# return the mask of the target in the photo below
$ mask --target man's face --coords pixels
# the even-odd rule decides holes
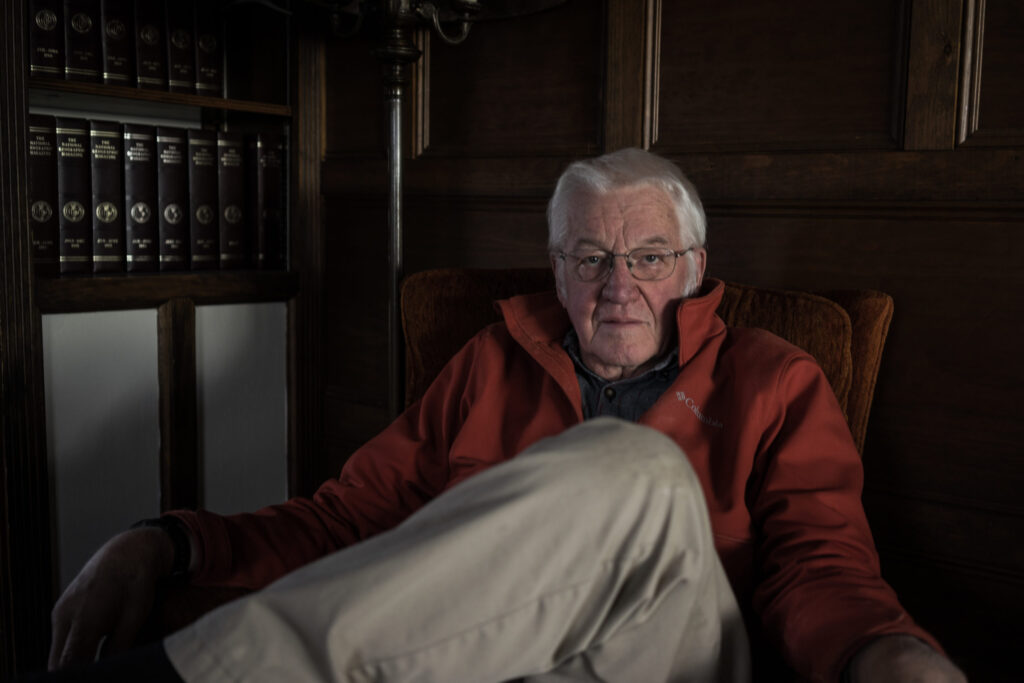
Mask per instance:
[[[597,374],[611,380],[630,377],[642,372],[667,349],[675,329],[675,310],[689,280],[699,285],[704,273],[706,254],[703,248],[695,248],[693,268],[685,257],[679,257],[672,275],[663,280],[639,281],[632,276],[623,258],[615,258],[611,274],[596,282],[580,282],[575,275],[577,260],[570,256],[563,260],[554,253],[551,262],[555,274],[559,299],[567,311],[579,339],[582,361]],[[673,204],[661,189],[643,186],[612,191],[603,195],[581,194],[570,212],[566,240],[560,249],[567,253],[585,253],[597,250],[623,254],[641,247],[658,247],[681,251],[698,245],[682,243]]]

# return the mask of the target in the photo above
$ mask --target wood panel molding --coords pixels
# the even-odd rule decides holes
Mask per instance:
[[[1018,7],[1016,15],[1006,16],[1007,9],[1016,6],[1013,0],[964,0],[964,24],[959,107],[958,111],[957,144],[971,147],[1024,147],[1024,125],[1020,116],[1020,107],[1011,92],[1004,92],[1020,86],[1007,81],[1019,79],[1019,70],[1024,61],[1013,47],[1024,27],[1024,13]],[[992,118],[1000,118],[999,122],[993,124]],[[1004,52],[992,53],[1000,47]],[[983,106],[986,110],[983,118],[982,112]]]
[[[958,67],[960,63],[962,0],[913,0],[911,15],[910,48],[907,85],[906,118],[904,133],[904,148],[908,150],[945,150],[953,148],[956,130],[958,78]]]
[[[978,130],[980,91],[983,45],[985,0],[964,0],[964,25],[961,55],[961,74],[960,97],[958,113],[958,133],[957,142],[962,144]]]
[[[611,151],[625,147],[645,146],[650,126],[651,49],[650,14],[660,10],[660,0],[647,0],[641,3],[634,0],[608,0],[606,9],[604,126],[603,131],[603,150]]]
[[[295,117],[291,164],[293,170],[290,242],[291,268],[301,274],[299,293],[288,305],[288,350],[289,496],[312,495],[321,480],[317,462],[323,449],[324,436],[325,296],[326,241],[321,190],[321,165],[326,145],[326,134],[324,126],[326,69],[325,47],[321,27],[300,25],[295,41],[297,67],[292,101],[303,103]],[[386,171],[382,168],[380,178],[384,180]]]
[[[49,639],[49,610],[53,602],[50,489],[47,461],[40,318],[32,297],[31,241],[26,201],[27,151],[22,145],[26,137],[26,94],[27,54],[25,2],[5,2],[0,10],[0,19],[7,28],[0,40],[0,238],[0,422],[2,437],[0,444],[0,679],[45,666]]]
[[[197,509],[202,501],[201,490],[200,443],[198,430],[195,323],[195,305],[190,299],[178,298],[169,301],[158,308],[158,368],[159,382],[161,511],[176,509]]]

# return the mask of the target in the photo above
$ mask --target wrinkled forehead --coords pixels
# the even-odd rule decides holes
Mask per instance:
[[[568,227],[565,246],[570,249],[585,245],[609,248],[618,244],[624,244],[630,248],[651,245],[680,247],[681,232],[675,206],[666,193],[661,189],[649,186],[635,186],[611,190],[606,192],[585,191],[577,193],[573,198],[573,204],[568,213]]]

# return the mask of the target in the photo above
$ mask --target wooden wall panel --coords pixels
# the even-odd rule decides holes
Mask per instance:
[[[601,39],[603,3],[574,1],[543,13],[476,24],[465,43],[452,46],[432,37],[429,41],[429,85],[424,90],[426,118],[426,154],[433,156],[527,156],[559,154],[586,155],[599,151],[602,118],[601,107],[603,43]]]
[[[897,126],[900,121],[906,16],[901,3],[888,0],[844,0],[830,3],[804,0],[782,3],[662,3],[660,77],[655,96],[658,122],[654,148],[668,153],[704,149],[726,150],[894,148],[897,144]]]
[[[1000,146],[1024,146],[1024,113],[1020,105],[1024,98],[1024,81],[1020,78],[1024,68],[1024,6],[1019,0],[969,0],[967,9],[965,27],[965,43],[971,47],[965,56],[961,110],[961,142],[971,145]]]
[[[406,263],[408,272],[440,267],[537,267],[547,265],[547,230],[544,200],[495,199],[491,198],[458,200],[416,197],[407,204]]]
[[[324,140],[326,156],[359,155],[382,156],[386,147],[385,111],[380,61],[372,54],[377,45],[372,35],[360,34],[355,37],[329,39],[326,44],[327,81],[324,102]]]

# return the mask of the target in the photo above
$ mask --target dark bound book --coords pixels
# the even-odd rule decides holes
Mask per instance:
[[[195,4],[190,0],[172,0],[166,3],[167,55],[167,68],[168,90],[172,92],[193,93],[195,89],[195,55],[193,42],[195,30]]]
[[[137,88],[166,90],[167,84],[165,33],[165,13],[163,0],[134,0],[134,22],[136,77]]]
[[[241,133],[229,132],[218,132],[218,173],[220,256],[220,268],[225,269],[245,268],[248,264],[248,256],[246,244],[247,220],[245,185],[245,156],[244,139]]]
[[[64,0],[65,32],[65,79],[77,81],[100,81],[101,67],[100,12],[99,0]]]
[[[101,0],[101,10],[102,32],[101,39],[103,64],[102,79],[104,83],[126,86],[135,85],[134,34],[134,0]]]
[[[156,143],[155,128],[147,125],[124,124],[124,163],[126,242],[126,267],[129,272],[145,272],[158,270],[158,241]]]
[[[209,130],[188,130],[188,157],[191,249],[191,266],[192,270],[217,269],[219,264],[218,250],[219,246],[217,213],[218,201],[217,156],[217,132]]]
[[[42,115],[30,115],[28,123],[29,128],[28,143],[28,194],[30,230],[33,248],[33,263],[37,275],[52,276],[58,274],[58,196],[55,117]]]
[[[196,6],[195,25],[195,93],[202,95],[219,97],[223,96],[223,25],[220,5],[212,2],[201,2]]]
[[[30,4],[30,30],[29,34],[30,48],[30,72],[33,77],[53,78],[64,79],[65,75],[63,0],[33,0]]]
[[[253,261],[259,269],[282,269],[286,267],[286,257],[285,184],[285,152],[283,135],[263,132],[249,139],[249,153],[247,162],[250,212],[250,252]]]
[[[158,224],[159,256],[160,270],[187,270],[189,266],[189,219],[187,133],[183,129],[168,127],[157,127]]]
[[[91,190],[89,152],[89,121],[80,118],[58,117],[56,123],[57,159],[58,163],[59,243],[59,269],[61,273],[86,273],[92,270]]]
[[[90,147],[92,202],[93,272],[123,272],[125,268],[125,230],[123,168],[123,139],[120,122],[90,121]]]

